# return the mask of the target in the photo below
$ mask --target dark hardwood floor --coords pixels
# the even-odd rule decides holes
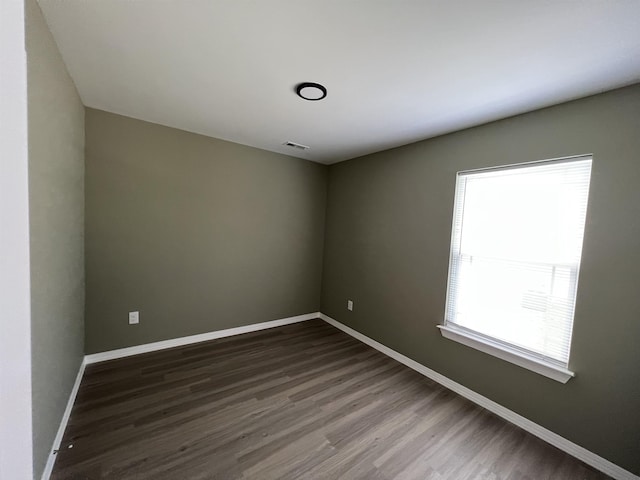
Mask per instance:
[[[361,479],[371,480],[394,479],[495,479],[604,479],[608,477],[319,320],[313,321],[87,366],[51,479],[223,479]]]

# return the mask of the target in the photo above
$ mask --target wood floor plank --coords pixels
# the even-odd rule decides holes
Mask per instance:
[[[424,479],[491,480],[527,479],[600,480],[608,477],[325,323],[317,320],[90,365],[86,369],[52,475],[53,480],[144,479],[163,480],[291,480],[295,479],[402,480]]]

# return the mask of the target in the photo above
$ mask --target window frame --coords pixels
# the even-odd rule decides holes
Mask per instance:
[[[458,189],[460,176],[483,172],[531,167],[548,164],[564,163],[585,160],[593,161],[592,153],[572,156],[484,168],[458,171],[455,178],[455,189],[450,243],[450,247],[445,308],[445,316],[442,324],[437,326],[444,337],[527,369],[564,384],[576,374],[569,369],[569,357],[566,364],[560,361],[484,334],[449,321],[450,296],[452,291],[452,279],[457,269],[460,245],[461,235],[456,235],[456,217],[459,207],[458,202],[464,199],[464,193],[460,195]],[[571,271],[571,279],[574,284],[574,301],[577,296],[578,280],[581,260],[577,265],[566,265]],[[571,335],[573,334],[573,325]]]

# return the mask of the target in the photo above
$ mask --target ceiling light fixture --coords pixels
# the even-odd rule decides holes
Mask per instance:
[[[313,101],[317,101],[322,99],[327,96],[327,91],[325,87],[317,83],[308,82],[304,82],[297,85],[295,90],[298,96],[306,100]]]

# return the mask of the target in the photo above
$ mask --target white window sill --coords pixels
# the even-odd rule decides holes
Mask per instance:
[[[529,356],[524,353],[514,349],[510,349],[496,342],[492,342],[487,339],[453,327],[442,325],[437,325],[443,337],[452,340],[494,356],[527,369],[562,383],[566,383],[569,379],[575,376],[575,373],[564,368],[543,361],[533,356]]]

